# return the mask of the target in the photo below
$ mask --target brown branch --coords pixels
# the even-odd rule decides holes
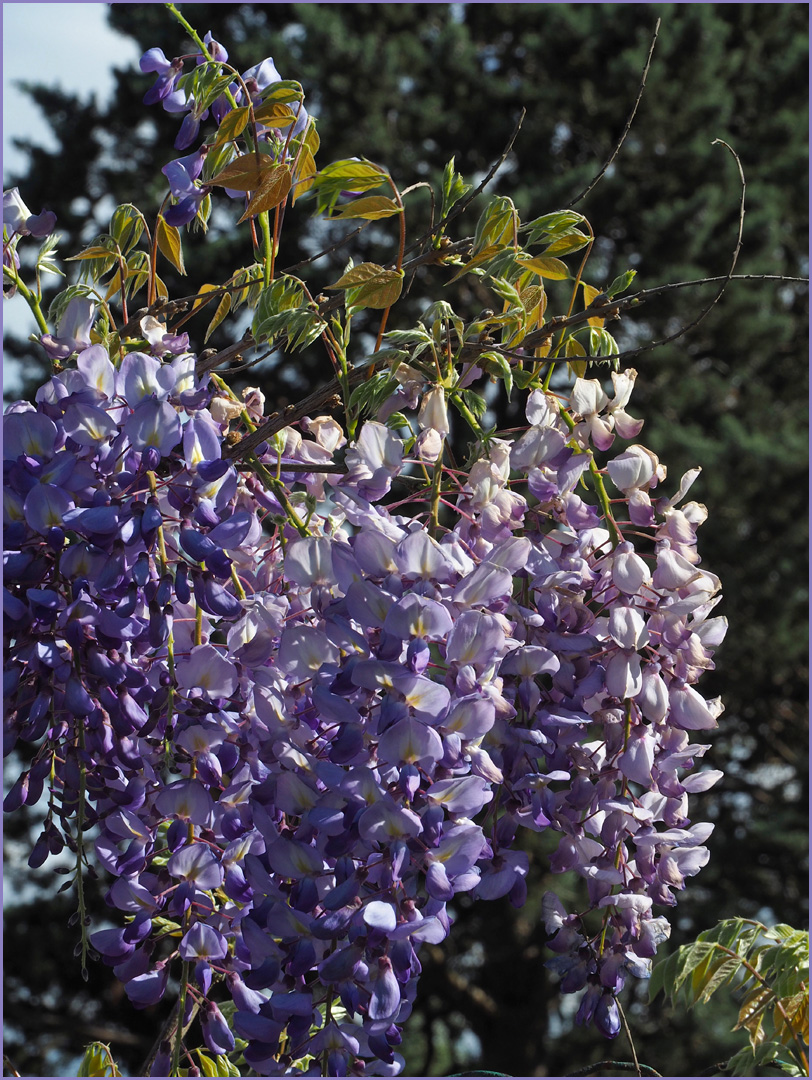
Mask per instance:
[[[581,324],[594,317],[619,318],[621,313],[672,289],[733,280],[772,280],[808,283],[808,279],[775,275],[756,275],[748,274],[706,278],[658,286],[617,300],[592,305],[568,318],[563,317],[553,318],[546,326],[526,336],[521,347],[534,348],[544,342],[560,329]],[[294,405],[288,405],[284,411],[271,414],[257,430],[241,439],[232,446],[224,447],[223,458],[234,460],[253,451],[257,446],[285,427],[311,414],[340,407],[341,386],[335,377],[329,383],[315,391]],[[496,351],[510,359],[525,361],[533,357],[493,344],[467,344],[460,359],[475,359],[481,351]],[[371,374],[382,369],[391,361],[387,356],[369,363],[365,362],[349,372],[349,386],[353,388],[367,380]],[[612,355],[592,358],[602,362],[614,359],[625,359],[654,347],[658,342],[637,349]],[[209,366],[216,365],[247,346],[232,346],[206,361]],[[567,357],[548,361],[566,363]]]
[[[654,30],[636,99],[620,137],[613,150],[601,169],[588,186],[566,206],[567,210],[587,196],[602,178],[618,154],[628,134],[642,98],[661,22],[658,17]]]

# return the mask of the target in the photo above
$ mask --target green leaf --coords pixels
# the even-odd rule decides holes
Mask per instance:
[[[591,357],[614,356],[620,351],[616,341],[606,330],[596,327],[590,327],[589,332],[589,345],[588,352]]]
[[[312,187],[317,173],[317,167],[313,153],[305,146],[298,155],[293,170],[294,183],[293,190],[292,203],[294,204],[299,197]]]
[[[204,336],[204,344],[208,341],[212,334],[221,324],[231,310],[231,296],[227,292],[222,298],[217,308],[214,316],[208,326]]]
[[[680,963],[680,956],[678,951],[653,965],[648,985],[649,1001],[653,1001],[661,991],[665,994],[666,999],[673,1000],[677,990],[676,979]]]
[[[363,263],[349,269],[335,284],[325,287],[331,290],[345,290],[348,294],[346,300],[347,306],[381,309],[390,307],[398,298],[402,288],[403,272],[387,270],[374,263]]]
[[[376,373],[369,379],[354,389],[350,397],[350,406],[356,406],[368,414],[374,414],[386,400],[398,389],[399,384],[389,371]]]
[[[533,220],[522,227],[522,231],[529,230],[528,244],[533,244],[541,240],[549,240],[563,235],[571,231],[578,225],[585,221],[583,216],[573,211],[556,211],[542,216]]]
[[[318,178],[319,182],[340,180],[343,189],[356,191],[367,190],[378,186],[386,181],[388,175],[377,166],[364,162],[347,159],[326,165],[320,172]]]
[[[278,129],[284,129],[294,124],[297,118],[297,110],[293,110],[286,104],[276,101],[269,101],[256,110],[254,115],[257,122],[271,128]]]
[[[479,363],[486,372],[496,378],[500,379],[504,382],[509,400],[511,396],[513,385],[513,373],[508,359],[500,353],[490,351],[480,354]]]
[[[518,216],[512,200],[503,196],[493,196],[480,217],[475,233],[471,254],[476,255],[491,247],[498,249],[513,243],[518,222]]]
[[[137,243],[143,232],[145,225],[143,216],[133,204],[123,204],[118,206],[111,217],[110,234],[124,254]]]
[[[392,199],[382,196],[371,196],[365,198],[361,198],[338,208],[335,219],[361,218],[371,220],[385,218],[402,212],[402,208]]]
[[[238,138],[245,128],[249,119],[250,111],[248,106],[229,110],[221,122],[213,145],[218,146],[232,141]]]
[[[455,169],[455,159],[453,156],[446,165],[444,169],[442,183],[442,198],[440,214],[441,219],[445,218],[453,206],[471,189],[471,185],[465,182],[462,177]]]
[[[545,248],[544,256],[565,256],[581,249],[591,242],[591,238],[577,230],[558,238]]]
[[[485,398],[470,389],[461,390],[461,396],[465,404],[477,420],[481,420],[487,411],[487,402]]]
[[[272,84],[262,92],[262,98],[263,102],[278,102],[285,103],[302,101],[304,98],[303,88],[299,82],[292,80],[281,80]]]
[[[217,1066],[214,1060],[210,1058],[199,1049],[196,1052],[198,1059],[199,1066],[203,1075],[209,1077],[215,1077],[221,1075],[217,1070]]]
[[[175,227],[168,224],[160,213],[157,220],[156,237],[159,250],[178,271],[182,275],[186,274],[183,258],[181,238],[179,230]]]
[[[556,280],[567,280],[570,276],[569,270],[565,263],[556,258],[540,257],[533,258],[525,256],[518,256],[517,261],[521,266],[533,271],[541,277]]]
[[[637,272],[634,270],[628,270],[623,274],[615,278],[609,287],[606,291],[608,296],[612,298],[626,291],[635,277]]]

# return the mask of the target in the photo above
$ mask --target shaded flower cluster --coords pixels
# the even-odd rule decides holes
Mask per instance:
[[[571,913],[550,893],[543,912],[564,992],[583,992],[578,1017],[612,1038],[620,1030],[616,997],[628,976],[645,977],[669,922],[657,914],[707,861],[710,826],[689,818],[688,795],[708,789],[722,774],[697,768],[722,707],[693,689],[725,633],[725,619],[710,616],[719,599],[719,579],[700,567],[695,534],[707,511],[684,499],[697,471],[684,476],[674,496],[651,497],[666,473],[651,450],[635,444],[610,460],[605,472],[628,510],[630,527],[575,492],[582,477],[598,473],[591,448],[640,431],[625,411],[635,372],[616,375],[612,402],[596,380],[578,379],[567,402],[536,389],[527,398],[527,431],[516,440],[490,439],[464,474],[443,467],[442,443],[449,430],[440,386],[414,390],[422,434],[417,461],[395,430],[369,419],[350,446],[336,420],[320,416],[284,429],[236,465],[222,453],[230,421],[246,404],[260,420],[260,394],[240,403],[195,374],[196,358],[174,339],[152,335],[153,354],[130,352],[116,368],[100,345],[81,349],[75,364],[43,385],[34,404],[13,404],[4,419],[5,627],[5,752],[34,743],[35,756],[6,798],[6,810],[37,802],[49,782],[49,810],[30,864],[82,843],[76,813],[111,881],[107,902],[121,913],[123,928],[97,931],[91,940],[138,1008],[159,1002],[174,971],[198,1005],[204,1042],[213,1053],[229,1053],[242,1038],[246,1062],[261,1076],[304,1071],[317,1060],[331,1076],[398,1073],[400,1029],[413,1007],[423,942],[441,943],[451,930],[447,905],[460,893],[523,904],[528,857],[513,846],[520,827],[561,834],[550,868],[585,879],[589,909]],[[425,460],[442,471],[443,520],[397,514],[397,484]],[[218,1006],[226,992],[235,1005],[231,1024]]]

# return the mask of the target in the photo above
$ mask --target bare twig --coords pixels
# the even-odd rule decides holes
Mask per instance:
[[[729,282],[734,279],[734,271],[742,245],[742,241],[745,210],[745,201],[746,183],[740,159],[734,150],[724,140],[716,139],[712,145],[721,144],[733,155],[737,165],[741,182],[741,192],[737,238],[728,273],[722,277],[713,280],[721,280],[721,285],[716,295],[695,319],[667,337],[647,344],[629,352],[617,356],[612,358],[628,358],[672,342],[694,329],[706,317],[722,296]],[[667,285],[659,288],[659,292],[666,291]],[[711,279],[702,279],[706,282]],[[637,294],[642,297],[646,294]]]
[[[642,1075],[658,1077],[662,1075],[652,1068],[642,1064],[608,1060],[604,1060],[595,1063],[585,1068],[565,1075],[569,1077],[583,1077],[596,1075],[598,1070],[610,1068],[616,1071],[630,1072]]]
[[[280,271],[281,274],[290,274],[320,259],[345,245],[371,224],[371,221],[365,221],[350,233],[345,236],[330,246],[314,255],[307,258]]]
[[[18,1077],[21,1075],[16,1069],[7,1055],[4,1052],[3,1057],[4,1068],[13,1076]]]
[[[661,21],[658,17],[655,26],[636,99],[620,137],[609,157],[598,173],[586,188],[569,203],[566,208],[570,208],[587,196],[602,178],[618,154],[629,132],[644,92],[647,77],[659,31]]]
[[[406,254],[420,247],[425,241],[441,232],[449,222],[461,214],[467,207],[484,189],[507,158],[519,133],[527,110],[522,108],[513,131],[500,157],[495,161],[482,181],[467,195],[456,203],[441,221],[408,247],[405,252]]]
[[[616,1003],[623,1027],[627,1037],[631,1051],[637,1077],[642,1076],[641,1067],[637,1055],[631,1031],[626,1018],[625,1013],[621,1005],[620,1001],[616,999]]]
[[[228,346],[211,356],[205,357],[198,360],[195,371],[198,378],[219,366],[232,360],[241,355],[242,352],[253,347],[257,344],[251,333],[248,329],[240,341]]]

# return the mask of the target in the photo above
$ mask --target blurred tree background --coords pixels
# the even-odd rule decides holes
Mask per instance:
[[[737,235],[740,189],[734,161],[713,139],[723,139],[739,153],[748,185],[744,244],[735,272],[795,276],[807,274],[808,6],[797,4],[274,4],[183,4],[185,18],[226,45],[240,71],[272,54],[281,75],[302,82],[321,137],[319,164],[358,154],[386,165],[402,189],[424,179],[435,186],[450,156],[467,179],[477,182],[502,152],[522,106],[528,111],[513,151],[488,190],[513,197],[523,219],[565,207],[591,181],[615,144],[634,101],[655,21],[663,20],[645,93],[622,153],[579,207],[598,236],[585,277],[596,286],[633,267],[640,287],[727,273]],[[783,282],[733,282],[705,320],[685,337],[633,360],[639,374],[631,412],[647,418],[642,440],[669,468],[668,493],[687,468],[703,465],[691,495],[711,510],[699,536],[703,564],[722,577],[730,633],[701,689],[727,704],[706,762],[727,772],[719,787],[695,800],[694,814],[716,822],[709,863],[673,912],[672,948],[724,917],[739,915],[803,926],[806,922],[807,842],[807,346],[805,286]],[[622,1033],[614,1046],[572,1024],[574,1010],[546,971],[540,895],[563,884],[547,872],[547,837],[528,834],[531,867],[528,904],[515,912],[506,901],[457,904],[455,933],[442,947],[424,947],[421,988],[403,1045],[409,1075],[445,1075],[461,1068],[497,1070],[515,1075],[562,1075],[608,1057],[631,1058]],[[99,963],[85,986],[71,957],[70,901],[53,895],[53,877],[21,871],[25,825],[10,820],[6,830],[6,887],[21,898],[6,909],[4,997],[8,1053],[24,1075],[62,1075],[88,1040],[102,1037],[125,1069],[137,1075],[166,1008],[135,1012]],[[54,154],[28,144],[28,174],[14,178],[29,206],[55,209],[66,255],[107,227],[113,206],[132,200],[150,216],[167,193],[159,168],[173,158],[178,119],[141,102],[154,77],[122,70],[114,100],[100,107],[43,87],[29,87],[61,145]],[[623,996],[639,1059],[670,1075],[697,1075],[732,1054],[733,1006],[720,1001],[689,1017],[648,1003],[644,985]],[[186,244],[187,279],[164,275],[174,298],[254,261],[246,229],[235,229],[236,203],[214,213],[207,242],[192,234]],[[629,323],[611,327],[624,348],[664,337],[694,320],[718,286],[667,292]],[[260,384],[271,409],[296,399],[331,374],[317,347],[291,358],[277,356],[231,382]],[[189,45],[162,5],[115,4],[109,21],[145,49],[158,45],[171,59]],[[304,201],[287,213],[279,265],[292,266],[351,230],[312,222]],[[395,229],[372,226],[350,247],[357,261],[394,259]],[[11,340],[6,354],[21,361],[29,395],[46,375],[35,345]],[[440,296],[441,276],[417,277],[400,324]],[[322,284],[339,276],[346,256],[344,249],[304,271]],[[469,319],[483,307],[474,282],[448,298]],[[429,219],[423,189],[407,201],[410,235]],[[186,327],[199,349],[208,313]],[[103,886],[96,887],[93,915],[104,920]],[[520,423],[523,418],[499,406],[499,423]],[[210,345],[230,340],[219,330]]]

